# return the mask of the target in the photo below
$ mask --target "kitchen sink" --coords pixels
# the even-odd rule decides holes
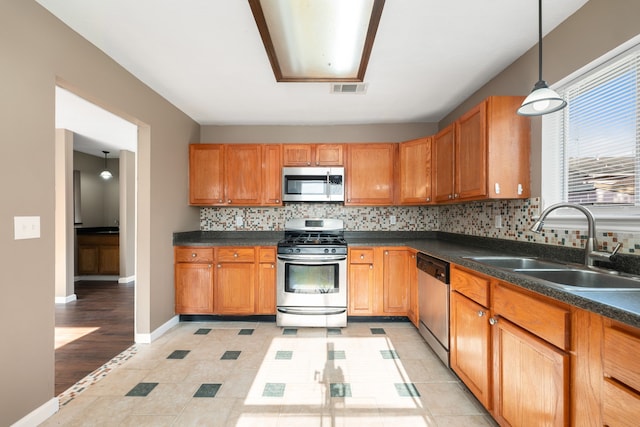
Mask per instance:
[[[515,272],[529,276],[545,280],[556,284],[565,289],[582,290],[640,290],[640,280],[635,278],[605,273],[597,271],[577,269],[514,269]]]
[[[468,259],[484,264],[499,268],[503,268],[512,270],[517,269],[553,269],[564,268],[563,264],[530,257],[504,256],[479,256],[477,257],[466,257]]]

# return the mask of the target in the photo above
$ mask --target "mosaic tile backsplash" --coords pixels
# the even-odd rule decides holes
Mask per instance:
[[[540,198],[521,200],[501,200],[437,206],[401,207],[349,207],[339,204],[311,203],[294,203],[279,207],[200,208],[200,231],[282,231],[286,220],[299,217],[327,217],[343,219],[345,223],[345,229],[349,231],[440,231],[478,236],[581,248],[586,240],[585,230],[557,229],[545,229],[540,235],[529,231],[533,217],[539,214]],[[610,251],[619,241],[623,245],[619,253],[640,254],[640,235],[636,233],[609,232],[598,228],[597,238],[601,248]],[[502,228],[494,228],[494,217],[499,214],[502,219]],[[236,217],[242,217],[243,226],[236,226]],[[395,224],[391,224],[391,219],[395,217]]]

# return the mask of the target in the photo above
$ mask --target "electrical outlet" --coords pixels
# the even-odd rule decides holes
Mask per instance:
[[[391,215],[389,219],[389,221],[391,225],[395,225],[396,223],[396,217],[395,215]]]
[[[494,216],[494,227],[498,229],[503,227],[502,222],[502,218],[500,214]]]
[[[244,223],[243,217],[238,215],[238,216],[235,217],[236,226],[238,227],[242,227]]]

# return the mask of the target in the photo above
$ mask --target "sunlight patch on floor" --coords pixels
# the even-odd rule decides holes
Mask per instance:
[[[67,344],[85,336],[94,332],[100,329],[100,327],[55,327],[55,350]]]

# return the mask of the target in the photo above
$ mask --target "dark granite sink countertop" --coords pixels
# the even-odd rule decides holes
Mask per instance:
[[[508,270],[489,266],[466,258],[472,256],[497,256],[504,255],[531,256],[568,263],[581,264],[584,251],[580,249],[523,242],[439,232],[344,232],[349,246],[407,246],[429,255],[448,261],[517,285],[521,287],[572,305],[640,328],[640,290],[620,291],[585,291],[561,290],[551,285],[546,281]],[[216,232],[193,231],[173,234],[173,242],[175,246],[274,246],[284,236],[284,232]],[[614,264],[608,266],[632,274],[640,274],[640,257],[629,255],[616,255]]]

